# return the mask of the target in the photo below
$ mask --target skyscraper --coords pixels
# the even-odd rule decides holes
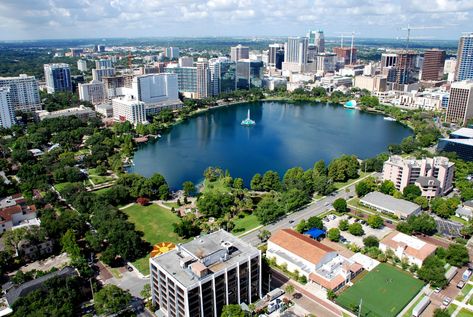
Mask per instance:
[[[77,61],[77,66],[78,70],[82,72],[86,72],[87,70],[87,64],[86,60],[82,60],[82,59]]]
[[[285,45],[285,53],[283,66],[283,70],[287,70],[293,72],[303,72],[307,61],[308,42],[308,38],[304,37],[289,37],[287,42]]]
[[[93,80],[100,81],[102,81],[102,78],[105,77],[111,77],[115,75],[115,68],[99,68],[97,69],[92,69],[92,74]]]
[[[113,65],[111,60],[109,59],[100,59],[95,62],[96,64],[96,69],[102,69],[109,68],[113,68]]]
[[[247,59],[237,61],[236,72],[237,88],[241,89],[260,88],[262,87],[263,71],[264,66],[262,61],[255,61]]]
[[[458,48],[457,57],[457,66],[455,76],[456,81],[462,81],[468,79],[473,79],[473,33],[466,33],[460,37]]]
[[[382,69],[386,67],[392,67],[396,65],[397,55],[396,53],[382,53],[381,58],[381,69]]]
[[[234,47],[231,47],[231,53],[230,51],[231,60],[236,62],[237,61],[241,59],[248,59],[249,57],[249,47],[243,46],[240,44]]]
[[[171,60],[179,58],[180,52],[179,48],[175,47],[169,47],[165,49],[165,56]]]
[[[197,67],[180,67],[176,64],[169,64],[165,69],[166,72],[177,74],[178,78],[178,86],[179,92],[183,93],[187,97],[194,98],[197,91]]]
[[[210,73],[209,64],[207,60],[199,60],[196,62],[197,72],[197,91],[196,98],[199,99],[206,98],[210,97],[211,93],[210,89],[211,79]]]
[[[106,100],[105,85],[100,81],[94,80],[89,83],[83,84],[78,84],[79,97],[81,100],[88,101],[95,105],[102,103]]]
[[[41,102],[39,94],[38,82],[34,76],[29,76],[25,74],[21,74],[17,77],[0,77],[0,87],[7,87],[10,89],[9,94],[10,98],[14,111],[33,112],[37,110],[41,110]]]
[[[401,52],[397,54],[395,68],[396,72],[396,76],[395,83],[402,85],[411,83],[413,79],[413,74],[415,67],[416,57],[416,53],[410,52]]]
[[[325,43],[324,34],[322,30],[319,30],[315,31],[309,31],[307,34],[308,41],[308,45],[316,48],[316,53],[321,53],[325,52]]]
[[[234,91],[236,88],[236,62],[232,61],[225,57],[220,57],[218,58],[214,58],[209,60],[210,75],[211,79],[210,90],[212,96],[217,96],[222,93],[228,93]]]
[[[10,97],[10,88],[8,87],[0,87],[0,126],[4,128],[10,128],[15,122],[13,107]]]
[[[50,93],[67,91],[70,92],[73,90],[69,65],[64,63],[55,63],[53,64],[44,64],[44,71],[46,82],[47,92]]]
[[[424,51],[424,59],[422,69],[421,80],[426,81],[438,81],[442,79],[443,75],[443,71],[445,60],[446,54],[445,50],[432,49]]]
[[[348,65],[356,63],[357,57],[357,50],[356,48],[346,47],[335,47],[334,46],[333,51],[337,56],[338,60],[343,62],[345,64],[343,65]]]
[[[270,44],[269,46],[268,59],[268,67],[279,69],[283,68],[282,67],[282,63],[284,60],[284,44],[274,43],[276,44]]]
[[[446,119],[447,122],[454,122],[462,125],[466,124],[467,120],[473,117],[473,81],[469,80],[458,82],[452,83],[449,100],[447,108]]]

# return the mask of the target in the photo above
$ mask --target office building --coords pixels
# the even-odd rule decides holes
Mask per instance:
[[[104,104],[99,104],[94,107],[96,113],[100,114],[105,118],[112,118],[113,116],[113,105],[110,103],[102,103]]]
[[[460,37],[457,54],[457,65],[455,75],[455,80],[460,81],[469,79],[473,79],[473,33],[466,33]]]
[[[431,255],[434,254],[437,248],[435,245],[428,243],[413,236],[407,235],[401,232],[393,231],[379,242],[379,249],[384,252],[388,250],[392,250],[396,256],[400,259],[406,259],[409,264],[411,265],[415,264],[419,267],[421,267],[425,259]]]
[[[412,83],[414,79],[413,75],[414,75],[416,57],[416,53],[410,52],[402,52],[397,54],[396,63],[394,67],[396,74],[395,83],[401,85]]]
[[[381,56],[381,66],[380,64],[381,69],[385,68],[386,67],[394,67],[396,64],[397,58],[397,54],[395,53],[383,53]]]
[[[29,76],[21,73],[19,77],[0,77],[0,87],[9,87],[9,94],[10,98],[14,111],[33,112],[37,110],[41,110],[41,102],[39,93],[38,82],[34,76]]]
[[[127,121],[135,125],[141,123],[146,123],[146,114],[145,103],[138,100],[132,95],[127,95],[125,96],[119,97],[112,99],[113,113],[114,119],[120,122],[124,122]]]
[[[454,58],[450,58],[445,60],[443,72],[444,74],[448,74],[455,73],[457,64],[457,60]]]
[[[107,99],[105,91],[105,87],[104,83],[93,79],[90,83],[82,84],[78,85],[79,96],[80,100],[87,101],[95,105],[100,104],[106,101]]]
[[[444,50],[434,49],[424,51],[424,60],[422,66],[421,80],[426,81],[438,81],[442,79],[446,53]]]
[[[70,48],[70,52],[69,56],[74,57],[80,57],[80,56],[83,52],[84,50],[80,48]]]
[[[102,45],[98,44],[100,45],[95,45],[94,48],[95,52],[101,53],[105,52],[105,45]]]
[[[240,44],[234,47],[231,47],[230,56],[231,60],[235,62],[236,62],[241,59],[249,59],[249,47],[243,46]]]
[[[82,60],[82,59],[77,61],[77,66],[78,70],[82,72],[86,72],[88,70],[87,65],[87,64],[86,60]]]
[[[100,81],[102,81],[102,78],[105,77],[111,77],[115,76],[115,68],[100,68],[98,69],[92,69],[92,74],[93,80]]]
[[[467,80],[469,81],[454,82],[451,86],[450,92],[450,96],[447,109],[446,118],[446,122],[454,122],[464,126],[467,122],[467,120],[473,117],[473,81]]]
[[[177,74],[178,78],[178,88],[179,92],[183,93],[185,97],[194,98],[197,92],[197,67],[179,67],[178,64],[170,64],[165,68],[165,72]]]
[[[36,111],[35,116],[40,121],[47,119],[57,118],[62,117],[75,116],[82,120],[86,121],[90,118],[96,117],[96,113],[91,108],[81,105],[78,107],[74,107],[56,111],[51,112],[44,110]]]
[[[113,64],[111,60],[109,59],[100,59],[95,62],[96,66],[95,68],[98,69],[102,69],[113,68]]]
[[[104,85],[104,90],[106,98],[109,99],[116,97],[122,94],[121,92],[121,88],[125,87],[125,76],[112,76],[110,77],[102,77],[102,81]],[[131,88],[131,84],[130,82],[129,88]]]
[[[423,196],[430,198],[433,196],[444,195],[450,192],[453,188],[453,180],[455,169],[455,164],[445,157],[424,158],[417,160],[413,158],[404,158],[396,155],[391,157],[383,164],[383,180],[389,180],[393,182],[397,190],[402,192],[406,186],[413,184],[417,185],[421,190]],[[435,193],[431,193],[434,186],[435,188]]]
[[[325,43],[324,34],[322,30],[319,30],[315,31],[309,31],[307,34],[308,41],[308,45],[316,48],[316,53],[321,53],[325,52]]]
[[[248,59],[244,60],[239,60],[236,64],[236,74],[237,88],[239,89],[262,88],[263,70],[264,65],[262,61],[254,61]]]
[[[345,65],[350,65],[356,63],[357,59],[357,50],[356,48],[346,47],[335,47],[334,46],[333,51],[337,56],[338,61],[342,62]]]
[[[316,56],[316,68],[317,72],[325,73],[330,72],[334,72],[336,69],[336,64],[337,58],[336,54],[332,53],[321,53]]]
[[[189,242],[177,245],[175,249],[163,254],[150,258],[150,277],[152,304],[159,306],[159,315],[169,317],[173,316],[192,317],[216,317],[220,316],[224,305],[247,303],[253,303],[262,297],[262,263],[261,254],[259,250],[224,230],[220,230],[209,234],[200,236]]]
[[[225,57],[220,57],[218,58],[214,58],[209,60],[210,75],[211,81],[210,85],[210,89],[212,96],[217,96],[222,93],[229,93],[236,90],[236,63],[232,61]]]
[[[282,70],[293,72],[303,72],[307,62],[308,41],[308,37],[289,37],[284,50],[285,54],[284,59],[282,66]]]
[[[375,191],[367,194],[360,199],[360,204],[364,206],[368,207],[382,213],[390,215],[395,216],[400,219],[406,219],[412,216],[417,215],[421,212],[421,206],[411,202],[403,199],[399,199],[389,195],[379,192]]]
[[[282,69],[282,63],[284,60],[284,44],[280,44],[274,43],[276,44],[271,44],[269,45],[268,58],[268,67],[272,68],[281,69]]]
[[[473,129],[469,128],[460,128],[450,134],[449,138],[442,138],[440,139],[437,147],[437,151],[442,152],[452,152],[456,153],[459,158],[466,161],[473,161]]]
[[[207,98],[211,96],[211,76],[209,66],[209,64],[207,60],[200,60],[196,62],[197,74],[197,85],[196,98],[199,99]]]
[[[387,83],[387,79],[386,77],[381,75],[373,76],[366,76],[363,75],[359,76],[355,76],[353,86],[360,89],[365,89],[371,92],[382,92],[386,91]]]
[[[178,59],[180,54],[180,52],[179,48],[175,47],[169,47],[165,49],[165,55],[168,59],[172,60],[174,59]]]
[[[44,73],[46,81],[47,93],[63,92],[72,92],[73,90],[69,65],[64,63],[56,63],[54,64],[44,64]]]
[[[184,56],[179,58],[179,62],[178,62],[180,67],[193,67],[194,65],[193,66],[194,60],[193,62],[193,57],[188,56]]]
[[[10,88],[8,87],[0,87],[0,126],[3,128],[10,128],[15,122],[14,112],[13,107],[10,96]]]

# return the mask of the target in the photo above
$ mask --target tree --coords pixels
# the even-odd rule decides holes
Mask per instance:
[[[382,182],[379,189],[380,191],[381,192],[387,195],[393,195],[394,192],[396,188],[393,182],[389,180],[386,180]]]
[[[244,183],[242,178],[235,178],[233,182],[233,188],[238,190],[242,190],[244,187]]]
[[[450,265],[458,267],[462,267],[464,265],[469,262],[469,256],[467,248],[464,245],[456,243],[449,245],[449,246],[446,251],[446,260]]]
[[[116,286],[112,284],[107,284],[99,291],[94,294],[94,307],[98,314],[102,315],[106,315],[115,314],[120,312],[128,308],[131,301],[132,297],[129,293]]]
[[[292,284],[288,284],[285,288],[285,292],[290,296],[292,297],[293,293],[294,295],[295,290],[294,286]]]
[[[281,181],[278,173],[270,170],[266,172],[263,176],[261,180],[261,189],[265,191],[273,191],[271,190],[277,191],[281,191],[282,187]]]
[[[306,192],[304,192],[298,189],[291,189],[289,190],[284,192],[281,196],[281,202],[284,209],[286,213],[295,210],[300,207],[301,207],[310,202],[310,199]]]
[[[146,284],[145,284],[141,292],[140,291],[140,296],[144,299],[146,300],[147,299],[151,297],[151,288],[149,283],[148,283]]]
[[[315,177],[316,176],[326,175],[327,171],[327,169],[323,160],[318,160],[314,165],[313,172]]]
[[[196,188],[193,182],[189,181],[185,181],[182,186],[183,186],[184,195],[188,197],[191,196],[193,196],[196,192]]]
[[[312,183],[313,191],[321,195],[327,195],[331,193],[335,190],[332,179],[331,179],[327,176],[323,174],[319,175],[313,176]]]
[[[459,199],[454,197],[452,198],[445,199],[440,197],[437,197],[431,200],[431,208],[434,213],[440,217],[444,218],[448,218],[453,215],[454,215],[456,209],[460,203]]]
[[[339,158],[332,160],[328,167],[328,176],[334,180],[334,181],[343,182],[347,181],[349,179],[354,179],[358,177],[359,162],[355,156],[344,155]]]
[[[136,202],[142,206],[145,206],[149,204],[149,199],[145,197],[138,197],[136,201]]]
[[[317,216],[311,216],[307,221],[307,223],[308,229],[315,228],[319,229],[323,229],[323,224],[322,219]]]
[[[352,223],[354,224],[349,225],[349,227],[348,231],[353,235],[358,236],[362,236],[364,233],[364,231],[361,225],[361,224],[354,222],[356,223]]]
[[[451,316],[447,309],[436,308],[434,312],[434,313],[433,317],[449,317]]]
[[[372,228],[377,229],[383,227],[384,223],[384,222],[383,218],[378,215],[370,215],[367,220],[368,225]]]
[[[338,198],[333,202],[333,206],[336,211],[340,213],[344,213],[348,211],[347,204],[346,200],[342,198]]]
[[[337,228],[332,228],[328,230],[327,235],[328,239],[332,241],[337,242],[340,240],[340,230]]]
[[[422,193],[420,189],[417,185],[413,184],[409,184],[411,185],[408,185],[404,188],[403,193],[404,198],[410,201],[414,201],[417,197],[421,196]]]
[[[368,248],[374,247],[378,247],[379,245],[379,241],[377,237],[372,235],[368,236],[363,239],[364,246]]]
[[[284,214],[284,210],[282,207],[278,197],[272,194],[265,194],[257,206],[254,212],[260,222],[265,225],[272,222],[276,220]]]
[[[262,179],[261,174],[258,173],[254,175],[250,183],[250,188],[255,191],[259,191],[262,190],[262,184],[261,186]]]
[[[73,261],[74,261],[81,257],[81,252],[79,246],[76,241],[76,237],[73,230],[69,228],[66,232],[61,239],[61,244],[63,252],[66,252],[72,260]]]
[[[192,221],[186,219],[182,219],[179,223],[174,223],[173,226],[173,231],[181,237],[185,238],[186,239],[199,235],[201,231],[199,227],[195,225]]]
[[[300,233],[302,233],[308,230],[309,227],[308,226],[306,220],[302,219],[296,226],[295,230]]]
[[[445,276],[446,271],[443,264],[441,260],[436,257],[435,255],[431,255],[424,260],[422,267],[418,270],[417,274],[420,279],[427,283],[429,283],[434,287],[441,287],[445,286],[447,282]]]
[[[293,167],[295,168],[288,169],[285,174],[283,178],[283,183],[286,190],[294,189],[298,189],[302,191],[307,192],[311,189],[312,185],[313,184],[307,184],[304,177],[304,170],[300,167]]]
[[[347,219],[343,219],[339,221],[339,223],[338,227],[341,231],[345,231],[349,229],[349,223]]]
[[[337,298],[337,294],[332,290],[330,288],[327,292],[327,298],[332,301]]]
[[[263,242],[266,242],[270,237],[271,236],[271,232],[269,230],[263,229],[265,230],[261,230],[258,234],[258,238]]]
[[[420,205],[423,210],[427,210],[429,206],[429,203],[427,198],[423,196],[419,196],[414,199],[414,203]]]
[[[401,141],[400,148],[404,153],[411,153],[418,148],[419,145],[413,136],[408,136]]]
[[[245,317],[246,315],[244,311],[242,309],[240,305],[236,304],[232,304],[228,305],[224,305],[222,310],[221,317]]]
[[[370,177],[367,178],[357,183],[355,187],[355,190],[358,197],[362,197],[375,190],[376,190],[376,184],[374,180]]]
[[[234,202],[234,198],[231,194],[218,191],[208,191],[197,200],[197,206],[200,212],[207,217],[211,217],[220,218],[225,214],[231,212],[231,207]]]

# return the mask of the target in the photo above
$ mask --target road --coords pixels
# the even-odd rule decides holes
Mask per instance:
[[[355,184],[365,178],[371,176],[377,176],[377,173],[372,173],[356,181],[348,186],[343,187],[339,190],[313,203],[301,210],[287,215],[278,221],[262,227],[258,230],[253,231],[241,237],[242,240],[254,246],[261,244],[261,241],[258,237],[258,233],[262,230],[267,230],[272,233],[280,229],[294,227],[302,220],[310,217],[319,215],[331,209],[331,205],[336,199],[341,198],[348,199],[355,195]],[[348,187],[349,191],[346,191]]]

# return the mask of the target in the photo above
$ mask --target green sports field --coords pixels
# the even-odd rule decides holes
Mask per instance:
[[[424,283],[401,270],[385,263],[382,263],[346,290],[337,298],[336,302],[340,305],[354,312],[360,303],[360,299],[362,299],[361,316],[368,317],[394,317],[409,303],[422,288]]]

